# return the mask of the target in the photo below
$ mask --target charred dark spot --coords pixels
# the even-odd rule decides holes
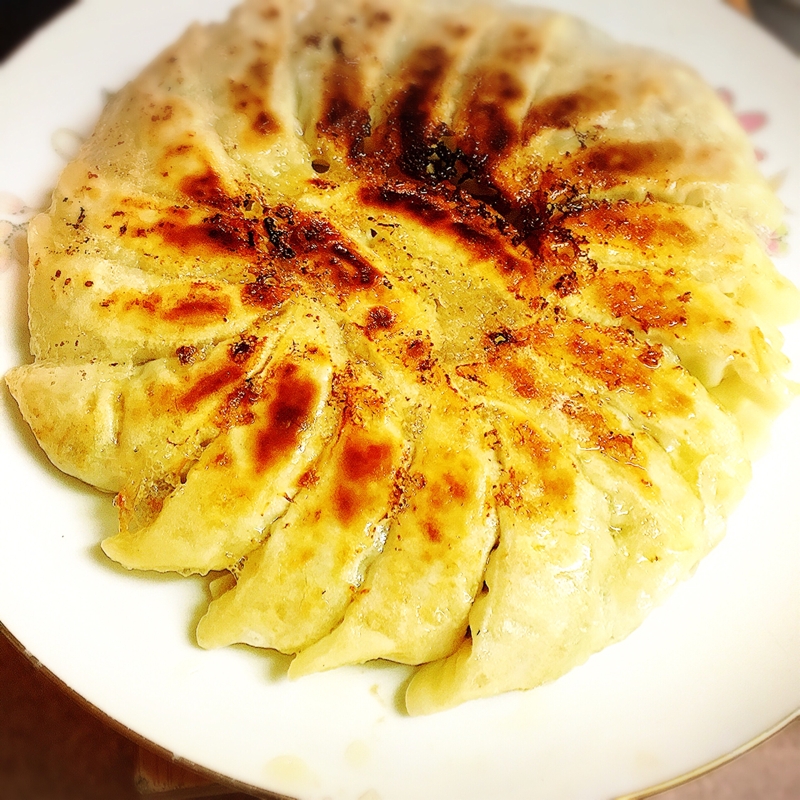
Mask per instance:
[[[150,231],[142,230],[141,234],[144,238],[151,232],[155,233],[167,244],[185,251],[205,253],[212,251],[231,253],[255,248],[255,237],[251,225],[239,216],[217,213],[196,222],[191,221],[187,210],[175,207],[163,213],[161,218]]]
[[[518,364],[508,364],[504,366],[504,371],[510,382],[512,388],[515,393],[521,397],[528,399],[532,399],[540,396],[541,391],[534,377],[528,369]]]
[[[430,520],[423,520],[422,523],[423,528],[426,538],[433,543],[438,543],[442,541],[443,536],[440,527],[434,522]]]
[[[449,181],[454,184],[458,183],[468,174],[469,170],[464,152],[458,148],[452,149],[443,141],[438,141],[428,147],[428,161],[425,171],[425,180],[438,183],[444,181]]]
[[[338,291],[366,288],[376,285],[382,276],[380,272],[370,264],[340,232],[321,216],[309,215],[303,218],[302,223],[292,228],[288,240],[293,250],[307,259],[309,266],[315,265],[318,277],[325,276],[333,280],[334,285]]]
[[[340,462],[341,468],[341,478],[334,493],[334,504],[336,515],[342,522],[347,523],[353,520],[362,506],[364,493],[370,484],[383,482],[390,476],[393,466],[393,449],[388,443],[372,440],[362,432],[347,439],[342,450]]]
[[[587,86],[581,90],[553,97],[531,107],[527,114],[522,127],[522,139],[526,142],[541,131],[547,129],[567,129],[575,127],[589,115],[615,108],[619,101],[616,93],[599,86]]]
[[[278,121],[270,110],[265,106],[264,99],[269,94],[267,89],[272,79],[272,68],[270,64],[260,59],[252,63],[241,80],[232,80],[229,85],[232,106],[248,118],[250,122],[250,129],[258,138],[278,132],[280,128]]]
[[[597,438],[597,445],[601,452],[616,461],[628,464],[635,463],[636,457],[632,436],[609,431]]]
[[[464,503],[470,496],[469,487],[461,480],[451,473],[447,472],[442,475],[445,484],[448,497],[458,503]]]
[[[484,104],[474,109],[473,113],[470,117],[470,133],[469,138],[474,142],[473,155],[488,156],[494,161],[509,151],[517,139],[516,130],[507,119],[500,105]]]
[[[559,207],[550,195],[549,191],[546,189],[540,192],[536,192],[522,200],[510,204],[505,214],[505,220],[513,231],[513,240],[515,244],[523,244],[535,253],[539,254],[541,248],[540,243],[548,233],[552,234],[559,229],[553,223],[553,214]]]
[[[375,190],[370,187],[362,188],[362,197],[372,204],[390,210],[395,210],[418,218],[422,222],[430,226],[447,219],[449,215],[445,204],[435,202],[433,195],[429,196],[416,185],[399,184],[392,186],[388,185],[382,186]]]
[[[184,345],[177,348],[176,355],[180,363],[185,366],[194,363],[197,352],[197,348],[190,345]]]
[[[490,251],[496,248],[498,243],[497,231],[490,229],[487,232],[485,224],[481,224],[482,220],[477,226],[474,219],[469,221],[454,221],[452,224],[452,230],[461,241],[469,245],[473,245],[472,249],[477,252],[488,255]]]
[[[241,380],[244,376],[243,370],[237,365],[232,364],[201,378],[183,396],[179,398],[177,404],[179,409],[185,412],[194,411],[201,402],[220,393],[224,389]]]
[[[252,127],[255,132],[262,136],[277,132],[280,128],[273,116],[265,110],[261,109],[256,115],[252,123]]]
[[[504,101],[518,101],[522,99],[524,95],[523,87],[520,83],[510,72],[504,70],[492,73],[483,80],[481,86],[483,93]]]
[[[230,346],[230,357],[233,362],[237,364],[241,364],[247,360],[254,351],[258,343],[257,337],[251,335],[242,338]]]
[[[155,122],[166,121],[170,120],[173,116],[174,110],[172,105],[166,105],[161,109],[160,113],[156,113],[151,116],[151,121]]]
[[[554,284],[554,289],[561,299],[577,292],[579,287],[579,283],[577,273],[573,270],[560,276]]]
[[[381,306],[376,306],[369,309],[367,316],[367,322],[365,328],[365,334],[371,341],[378,332],[391,329],[396,321],[396,315],[388,308]]]
[[[197,203],[219,207],[230,207],[232,200],[224,188],[221,178],[209,168],[204,174],[187,176],[180,181],[179,187],[182,192]]]
[[[319,397],[319,388],[310,378],[301,374],[297,366],[293,364],[285,364],[276,371],[274,378],[274,397],[267,410],[255,440],[254,461],[256,471],[260,473],[265,471],[276,462],[296,449],[303,431],[311,421],[314,409]]]
[[[284,221],[290,225],[295,225],[296,216],[295,211],[291,206],[283,204],[273,208],[273,216]]]
[[[341,460],[343,476],[349,481],[359,484],[365,481],[380,481],[390,474],[392,467],[392,448],[389,443],[372,440],[367,434],[362,433],[349,439],[344,447]]]
[[[339,149],[345,150],[352,160],[365,156],[364,143],[372,133],[368,99],[364,96],[362,67],[358,58],[347,58],[341,38],[333,37],[331,47],[335,56],[325,76],[322,109],[317,125],[318,137],[331,141]]]
[[[629,176],[645,175],[655,177],[673,164],[679,162],[684,154],[683,148],[678,142],[671,140],[662,141],[626,142],[597,145],[583,152],[575,159],[573,168],[577,177],[583,178],[591,184],[600,188],[607,188],[616,185]]]
[[[379,10],[377,11],[372,11],[367,13],[367,21],[366,23],[368,28],[381,27],[389,24],[392,20],[391,14],[383,10]]]
[[[379,135],[382,140],[381,148],[403,173],[421,180],[426,180],[430,158],[430,149],[441,136],[441,126],[433,121],[433,111],[441,89],[441,84],[451,58],[442,46],[430,46],[413,52],[403,66],[404,87],[388,103],[388,116]]]
[[[281,205],[271,209],[263,224],[268,239],[277,258],[271,262],[268,269],[261,268],[254,283],[246,284],[242,289],[244,302],[269,307],[281,302],[300,285],[310,284],[316,292],[325,294],[336,293],[341,297],[351,291],[371,288],[380,282],[383,277],[344,235],[320,214],[297,212],[289,206]]]
[[[283,230],[272,217],[266,217],[263,223],[265,231],[270,242],[274,247],[276,252],[281,258],[290,259],[295,257],[295,251],[285,242],[288,235],[287,231]]]
[[[477,79],[464,114],[463,131],[459,138],[461,145],[473,160],[479,157],[491,162],[503,155],[515,144],[519,137],[517,127],[511,120],[508,107],[520,101],[524,94],[522,86],[509,71],[502,69],[482,75]]]
[[[433,354],[433,346],[429,339],[413,338],[406,346],[403,356],[403,362],[408,369],[416,372],[419,378],[424,380],[427,373],[433,369],[436,363]],[[417,336],[421,335],[421,331],[417,331]]]
[[[365,203],[413,218],[422,224],[449,237],[455,237],[478,258],[490,260],[504,274],[514,273],[519,280],[532,274],[531,263],[516,251],[513,230],[504,224],[502,220],[484,204],[463,195],[451,187],[421,187],[414,182],[389,184],[378,187],[362,187],[361,196]]]
[[[492,346],[497,347],[516,342],[512,332],[508,330],[500,330],[491,333],[487,333],[486,336]]]
[[[352,88],[336,90],[335,83],[330,95],[327,99],[327,108],[317,124],[318,133],[322,136],[342,144],[351,158],[358,158],[364,155],[364,142],[371,134],[371,122],[368,111],[361,104],[361,99]]]
[[[473,31],[470,27],[462,22],[450,24],[446,25],[446,31],[453,39],[460,40],[466,38]]]
[[[332,262],[338,269],[339,276],[343,283],[359,285],[365,287],[372,286],[376,281],[378,274],[371,264],[340,242],[332,242],[330,249],[336,258]]]
[[[78,217],[74,223],[65,223],[77,230],[81,226],[84,221],[86,216],[84,208],[80,206]]]
[[[305,488],[310,488],[316,485],[319,481],[319,475],[316,469],[312,467],[301,475],[297,482],[300,487]]]
[[[431,347],[430,342],[420,339],[413,339],[408,344],[406,350],[407,354],[413,359],[418,360],[427,359],[431,354]]]
[[[170,322],[194,324],[202,324],[223,319],[230,313],[231,305],[228,296],[218,294],[201,284],[197,284],[192,286],[187,296],[180,299],[171,306],[160,311],[161,318]]]
[[[641,363],[650,368],[657,368],[660,364],[663,357],[663,348],[659,345],[648,345],[637,357]]]

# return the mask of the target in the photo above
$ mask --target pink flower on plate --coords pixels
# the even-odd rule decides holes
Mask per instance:
[[[733,111],[737,119],[746,133],[752,134],[758,131],[766,125],[768,121],[768,117],[766,113],[758,111],[748,111],[736,113],[734,106],[735,100],[733,93],[724,87],[716,91],[725,104]],[[758,148],[754,148],[756,157],[759,161],[764,159],[766,155],[764,151]]]
[[[788,248],[787,238],[788,230],[785,224],[778,229],[769,233],[766,238],[765,246],[768,254],[773,257],[786,255]]]

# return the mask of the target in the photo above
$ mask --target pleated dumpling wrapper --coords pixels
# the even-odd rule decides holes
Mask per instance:
[[[59,179],[50,208],[29,226],[31,363],[7,374],[8,385],[45,451],[59,468],[117,496],[120,530],[102,543],[107,555],[129,568],[214,575],[215,593],[196,635],[204,648],[242,642],[294,654],[291,676],[379,658],[420,666],[407,689],[408,712],[420,714],[552,680],[633,629],[722,537],[727,516],[746,488],[752,454],[793,393],[777,327],[797,314],[797,292],[768,259],[762,239],[781,224],[782,205],[758,171],[750,144],[725,105],[690,69],[652,52],[620,44],[574,18],[525,7],[376,0],[247,0],[223,24],[196,25],[111,100],[93,134]]]

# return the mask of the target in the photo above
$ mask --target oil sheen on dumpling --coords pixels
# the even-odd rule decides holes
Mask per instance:
[[[798,293],[767,258],[760,234],[778,227],[784,209],[760,174],[745,135],[717,96],[688,68],[658,54],[622,45],[570,16],[499,3],[459,6],[411,0],[246,1],[223,23],[194,27],[110,101],[95,131],[58,181],[50,209],[32,222],[29,233],[31,362],[5,378],[41,445],[59,468],[116,495],[120,527],[102,543],[107,555],[129,568],[222,576],[196,634],[203,648],[241,642],[292,654],[291,676],[382,658],[420,666],[406,692],[409,713],[428,714],[469,700],[551,681],[634,628],[721,538],[771,420],[793,397],[778,327],[798,313]]]

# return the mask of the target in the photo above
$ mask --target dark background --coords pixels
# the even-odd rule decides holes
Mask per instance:
[[[61,10],[73,4],[77,0],[0,0],[0,62],[8,55],[41,24],[49,20]],[[800,54],[800,8],[793,6],[785,0],[750,0],[756,19]]]
[[[137,745],[96,717],[73,698],[64,693],[8,642],[0,631],[0,799],[5,800],[135,800],[139,797],[133,784]],[[766,783],[772,800],[799,798],[797,753],[800,748],[800,719],[770,744],[770,757],[764,758],[758,750],[726,767],[727,782],[718,786],[712,774],[662,796],[664,800],[706,800],[724,797],[759,797]],[[77,0],[0,0],[0,62],[4,59],[38,27]],[[800,53],[800,10],[781,0],[750,0],[758,20]],[[741,793],[728,793],[731,784],[739,786]],[[242,800],[243,794],[226,795]]]
[[[4,59],[40,25],[49,20],[61,10],[73,4],[76,0],[1,0],[0,5],[0,60]]]

